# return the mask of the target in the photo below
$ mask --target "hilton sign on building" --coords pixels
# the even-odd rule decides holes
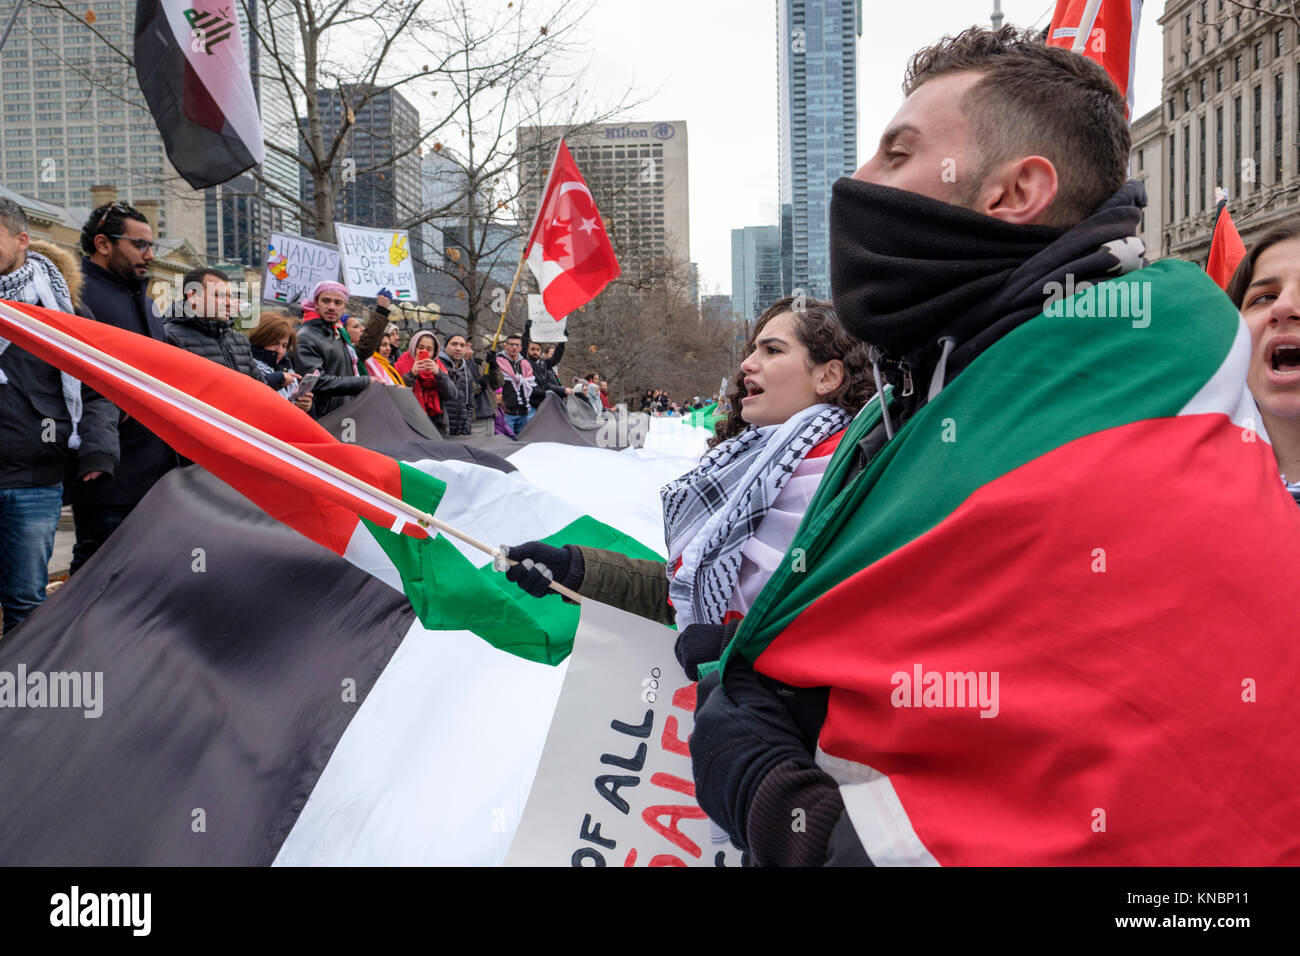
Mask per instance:
[[[595,125],[575,134],[555,126],[519,128],[520,171],[525,187],[527,220],[534,216],[559,137],[563,136],[609,227],[611,238],[625,276],[633,275],[638,266],[648,266],[656,260],[668,258],[683,264],[690,262],[687,151],[687,130],[685,121]]]

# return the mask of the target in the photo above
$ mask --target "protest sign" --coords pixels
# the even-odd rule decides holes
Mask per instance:
[[[722,831],[708,820],[696,801],[687,739],[693,727],[695,684],[685,677],[674,655],[675,630],[585,598],[571,656],[539,766],[506,862],[516,866],[740,866],[740,854]]]
[[[335,227],[343,268],[343,281],[352,295],[364,298],[374,298],[382,288],[390,291],[394,301],[409,302],[416,300],[415,276],[410,251],[408,233],[404,230],[384,230],[336,223]]]
[[[531,340],[540,343],[565,341],[567,337],[567,316],[557,321],[546,311],[542,295],[534,293],[528,295],[528,313],[532,326],[530,332]]]
[[[301,302],[307,299],[316,285],[323,280],[338,280],[340,264],[337,246],[299,237],[272,232],[270,236],[267,259],[264,269],[262,299],[287,305]]]

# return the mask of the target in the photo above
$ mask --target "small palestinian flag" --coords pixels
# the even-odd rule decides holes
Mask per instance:
[[[288,290],[281,290],[274,292],[274,301],[287,302],[289,298]]]
[[[764,587],[728,652],[754,661],[757,671],[795,686],[830,688],[816,759],[837,782],[857,837],[876,864],[1037,865],[1300,865],[1300,644],[1296,640],[1295,595],[1300,584],[1300,511],[1286,492],[1245,383],[1252,339],[1230,302],[1196,265],[1167,259],[1079,292],[1064,317],[1037,316],[989,347],[851,477],[858,442],[881,420],[878,402],[853,421],[793,541],[790,555]]]
[[[238,5],[221,0],[138,0],[134,33],[134,57],[139,85],[165,144],[167,155],[178,173],[195,189],[224,183],[266,160],[259,112],[238,19]]]
[[[411,290],[403,289],[397,289],[394,296],[398,299],[410,298],[412,294]]]

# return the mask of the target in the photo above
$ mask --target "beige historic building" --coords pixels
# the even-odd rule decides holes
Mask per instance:
[[[1230,211],[1247,245],[1277,221],[1300,212],[1300,54],[1295,23],[1282,17],[1289,3],[1262,0],[1261,10],[1244,10],[1224,0],[1169,0],[1158,22],[1163,34],[1163,104],[1133,122],[1130,174],[1145,183],[1149,200],[1139,232],[1147,245],[1149,258],[1174,257],[1205,263],[1216,206],[1216,186],[1227,190]]]

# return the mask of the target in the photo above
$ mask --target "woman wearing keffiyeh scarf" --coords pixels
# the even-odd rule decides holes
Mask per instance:
[[[692,680],[698,664],[716,659],[769,576],[781,560],[849,420],[874,393],[867,349],[844,331],[829,304],[805,300],[803,309],[795,313],[796,300],[787,296],[760,316],[733,387],[731,416],[719,423],[711,448],[695,469],[661,489],[669,561],[634,560],[613,552],[573,545],[556,548],[535,541],[511,547],[509,556],[518,562],[506,575],[535,597],[550,594],[549,582],[555,579],[585,596],[679,628],[677,657]]]
[[[437,337],[433,332],[423,330],[417,332],[411,337],[406,353],[399,358],[395,365],[396,370],[413,390],[417,399],[439,432],[445,436],[447,432],[447,420],[442,401],[452,398],[454,386],[447,374],[447,370],[436,357],[440,349]]]

